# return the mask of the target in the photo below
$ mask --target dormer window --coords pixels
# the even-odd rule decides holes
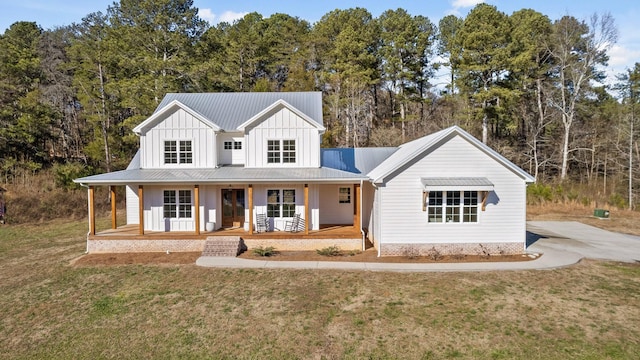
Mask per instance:
[[[296,149],[295,140],[267,140],[267,163],[296,163]]]
[[[189,140],[178,141],[172,140],[165,140],[164,143],[164,164],[192,164],[193,160],[192,142]]]

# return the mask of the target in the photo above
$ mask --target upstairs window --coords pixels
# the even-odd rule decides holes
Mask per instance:
[[[193,156],[192,143],[190,140],[178,141],[172,140],[164,141],[164,163],[167,164],[191,164],[193,161]]]
[[[267,140],[267,163],[271,164],[284,163],[296,163],[296,140]]]
[[[241,150],[242,148],[242,142],[240,141],[225,141],[224,144],[224,149],[227,150]]]
[[[478,191],[429,191],[428,196],[427,208],[428,214],[428,222],[433,223],[474,223],[478,222]]]
[[[280,141],[278,140],[268,140],[267,145],[267,163],[280,163],[281,161],[280,146]]]

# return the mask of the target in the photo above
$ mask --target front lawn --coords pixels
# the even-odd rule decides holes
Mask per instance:
[[[640,351],[640,265],[587,261],[569,268],[547,271],[456,273],[392,273],[352,271],[210,269],[188,264],[72,266],[72,260],[82,255],[85,248],[86,221],[73,222],[53,222],[35,225],[0,226],[0,358],[69,359],[124,358],[311,358],[494,359],[634,359]]]

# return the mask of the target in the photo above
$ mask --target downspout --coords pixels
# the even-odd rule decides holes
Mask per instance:
[[[359,204],[360,208],[360,214],[359,218],[360,222],[359,227],[360,225],[360,231],[362,235],[362,251],[364,252],[366,249],[366,244],[365,233],[363,229],[363,215],[362,217],[363,211],[363,180],[361,180],[360,183],[360,192],[359,196],[360,200]]]
[[[379,208],[380,206],[381,197],[379,195],[377,190],[378,188],[374,182],[372,182],[372,185],[376,191],[375,190],[374,196],[374,200],[376,196],[378,196],[378,200],[377,204]],[[381,257],[381,242],[379,237],[377,241],[378,245],[377,252],[377,257]],[[380,221],[377,217],[374,222],[374,224],[380,224]],[[373,209],[374,214],[374,218],[376,213],[376,209]],[[377,225],[380,226],[382,225]]]
[[[89,230],[86,235],[86,245],[85,254],[87,254],[89,253],[88,249],[89,245],[88,241],[89,241],[90,230]],[[87,190],[89,190],[89,186],[85,184],[81,183],[78,184],[81,186],[87,188]],[[90,214],[88,214],[88,221],[91,222],[90,216],[92,215]],[[89,226],[90,228],[90,225]]]

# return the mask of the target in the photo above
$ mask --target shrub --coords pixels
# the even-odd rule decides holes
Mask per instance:
[[[275,248],[271,246],[265,247],[260,246],[252,250],[253,254],[257,256],[266,257],[272,256],[276,254],[276,252]]]
[[[340,255],[340,248],[335,245],[321,249],[317,249],[316,251],[319,255],[326,256],[336,256]]]
[[[527,192],[528,198],[531,203],[539,203],[547,201],[551,201],[553,198],[553,190],[551,186],[535,183],[527,186]]]

